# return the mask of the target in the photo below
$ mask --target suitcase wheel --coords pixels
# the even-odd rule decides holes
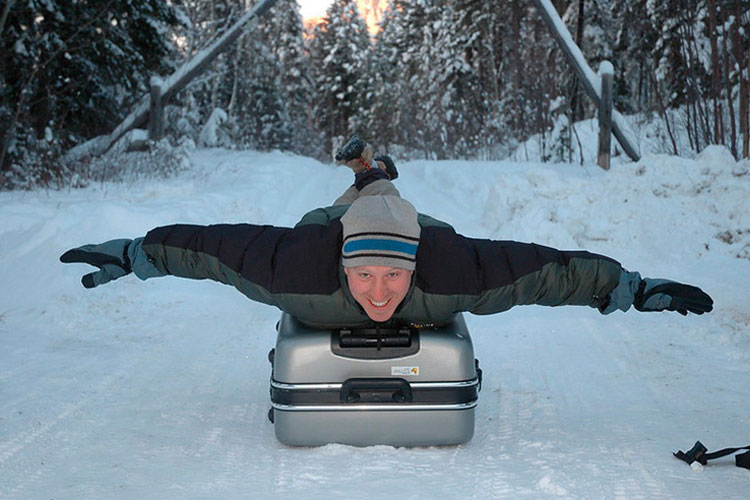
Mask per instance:
[[[272,408],[270,408],[268,412],[268,418],[271,423],[274,423],[274,409]]]
[[[478,385],[477,392],[481,391],[482,387],[483,376],[483,372],[481,368],[480,370],[479,364],[479,360],[475,358],[475,369],[478,381]]]

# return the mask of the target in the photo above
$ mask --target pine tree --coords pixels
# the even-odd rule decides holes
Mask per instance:
[[[439,159],[464,156],[476,146],[477,132],[482,123],[482,112],[476,100],[482,100],[483,93],[477,73],[472,65],[477,56],[472,37],[477,33],[473,18],[476,11],[469,4],[462,2],[443,5],[430,25],[426,26],[424,46],[428,56],[423,58],[420,70],[426,90],[426,98],[421,101],[419,121],[423,127],[429,150],[434,152]]]
[[[246,82],[243,60],[248,49],[248,36],[239,40],[224,53],[218,55],[211,65],[181,93],[173,98],[171,111],[179,117],[178,122],[188,121],[176,132],[190,135],[197,140],[201,129],[216,108],[221,109],[230,117],[230,123],[225,125],[230,130],[233,122],[234,109],[237,105],[237,92],[241,82]],[[246,0],[227,0],[220,2],[211,2],[204,0],[183,0],[183,4],[190,22],[179,35],[183,41],[182,60],[187,61],[209,45],[240,17],[248,7]]]
[[[276,148],[314,155],[312,149],[316,143],[308,111],[311,99],[311,84],[307,60],[304,52],[302,21],[297,0],[277,0],[270,15],[266,16],[258,27],[242,44],[235,74],[234,113],[241,142],[251,147],[264,150]]]
[[[686,0],[687,4],[683,1],[669,0],[661,3],[647,2],[647,11],[654,28],[658,33],[655,44],[650,51],[655,64],[655,79],[658,91],[669,108],[683,108],[686,113],[687,130],[691,149],[699,151],[712,141],[709,105],[702,97],[710,79],[710,52],[708,39],[703,35],[707,19],[704,2],[700,0]]]
[[[380,23],[380,29],[376,36],[370,63],[372,85],[371,104],[367,118],[366,128],[368,132],[368,138],[380,152],[389,152],[390,146],[398,143],[398,138],[394,124],[400,111],[396,107],[396,101],[399,94],[400,72],[397,67],[400,56],[399,50],[390,36],[395,29],[394,11],[390,8],[386,10]]]
[[[559,60],[559,55],[555,50],[555,42],[537,10],[529,4],[519,4],[515,7],[521,12],[513,12],[512,16],[519,16],[519,30],[515,39],[508,41],[507,45],[511,50],[505,54],[506,60],[510,58],[518,62],[518,77],[512,80],[511,94],[516,96],[511,103],[514,109],[513,113],[517,118],[517,125],[513,128],[515,137],[518,141],[523,141],[533,134],[538,134],[542,143],[540,149],[544,158],[546,147],[546,134],[552,126],[551,105],[560,96],[559,83],[563,75],[570,72],[569,66]],[[509,32],[515,38],[515,33]]]
[[[385,14],[386,20],[376,40],[376,44],[373,68],[377,85],[374,92],[371,126],[379,141],[386,146],[396,144],[405,147],[409,150],[421,150],[428,154],[428,150],[424,140],[426,133],[424,125],[418,118],[423,105],[422,100],[427,95],[424,86],[427,82],[423,74],[425,63],[425,38],[428,24],[435,15],[428,0],[396,0]]]
[[[278,42],[275,49],[276,54],[281,65],[280,84],[283,91],[286,111],[290,128],[292,132],[288,149],[295,152],[312,156],[320,157],[324,153],[320,147],[320,137],[315,128],[315,122],[311,112],[314,95],[314,91],[309,59],[304,43],[304,29],[297,0],[279,0],[277,8],[279,12],[279,29]]]
[[[612,59],[613,40],[612,35],[613,31],[608,0],[573,0],[568,7],[563,18],[572,34],[574,34],[574,39],[585,56],[588,64],[595,72],[602,61]],[[570,89],[568,92],[571,105],[571,116],[574,121],[578,121],[595,114],[596,108],[583,90],[576,74],[570,70],[565,83],[565,88]],[[565,62],[565,67],[570,67],[569,63]]]
[[[648,17],[646,7],[647,0],[613,0],[610,11],[613,22],[618,28],[615,34],[612,57],[616,63],[614,103],[616,108],[625,113],[632,113],[638,110],[652,110],[655,104],[654,87],[654,65],[650,52],[658,35]]]
[[[317,90],[317,96],[313,111],[318,127],[324,137],[323,146],[325,151],[332,151],[335,144],[343,142],[347,137],[354,133],[366,134],[365,128],[371,103],[370,99],[372,90],[369,67],[370,41],[366,26],[358,12],[356,4],[353,0],[334,0],[322,22],[313,31],[310,50],[314,86]]]

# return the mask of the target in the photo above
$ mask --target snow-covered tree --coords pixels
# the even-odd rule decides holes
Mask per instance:
[[[423,73],[424,63],[424,29],[432,15],[428,0],[396,0],[386,12],[381,30],[376,39],[372,68],[375,73],[370,125],[375,137],[385,148],[392,144],[396,144],[412,150],[421,150],[427,152],[424,142],[425,129],[418,117],[421,106],[421,99],[425,98]]]
[[[240,39],[224,53],[218,55],[208,68],[197,78],[190,83],[186,90],[174,97],[171,103],[176,109],[172,111],[189,122],[185,127],[181,127],[179,132],[188,134],[197,140],[199,132],[217,108],[231,116],[236,89],[235,82],[242,81],[242,64],[244,39]],[[249,6],[247,0],[226,0],[217,2],[202,0],[183,0],[183,6],[189,21],[184,29],[178,33],[183,61],[187,61],[207,46],[237,20]],[[224,125],[231,129],[231,121]]]
[[[573,0],[566,9],[563,19],[572,34],[576,43],[585,55],[588,64],[593,68],[597,68],[602,61],[611,59],[613,46],[612,25],[610,15],[609,0]],[[576,74],[571,71],[567,71],[565,81],[566,92],[570,106],[570,115],[573,122],[592,116],[596,113],[596,109],[592,102],[584,92]],[[570,67],[567,62],[560,58],[561,65],[566,68]]]
[[[324,135],[323,147],[325,151],[331,152],[336,144],[356,132],[366,135],[366,125],[371,105],[370,97],[373,90],[369,63],[371,44],[366,26],[359,14],[354,0],[334,0],[320,24],[314,28],[309,49],[310,53],[313,79],[316,95],[313,112],[318,128]]]
[[[612,60],[616,62],[615,69],[615,89],[614,99],[615,105],[621,112],[630,113],[638,109],[651,109],[653,96],[654,67],[650,53],[658,34],[654,26],[648,18],[646,7],[646,0],[613,0],[610,9],[610,14],[617,29],[614,33]]]
[[[377,34],[370,62],[372,90],[371,97],[371,103],[367,117],[366,127],[368,134],[368,140],[372,142],[383,152],[388,152],[390,145],[396,143],[396,134],[393,125],[401,111],[397,108],[396,103],[399,93],[397,89],[400,79],[395,65],[399,57],[399,48],[388,39],[388,35],[394,28],[390,27],[394,20],[392,10],[386,10],[380,23],[380,29]]]
[[[232,111],[241,142],[255,148],[262,149],[275,148],[309,154],[313,154],[317,141],[309,114],[312,89],[308,63],[303,43],[303,28],[297,0],[278,0],[270,14],[263,19],[257,29],[241,42],[233,78]]]

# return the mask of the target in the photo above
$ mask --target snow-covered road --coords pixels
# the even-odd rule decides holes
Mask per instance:
[[[461,233],[479,237],[516,239],[604,253],[649,276],[679,279],[701,286],[716,298],[716,311],[703,317],[630,312],[603,316],[588,308],[520,307],[498,316],[466,316],[484,374],[473,441],[458,447],[402,449],[383,446],[359,448],[337,445],[302,449],[280,446],[267,419],[269,365],[265,356],[273,344],[277,310],[250,302],[227,286],[169,278],[141,282],[131,276],[88,292],[78,281],[85,267],[59,264],[57,256],[69,247],[119,237],[135,237],[166,223],[259,222],[291,226],[307,209],[328,204],[350,181],[348,170],[285,154],[209,150],[193,154],[194,170],[163,182],[95,185],[83,190],[0,194],[0,498],[624,498],[745,498],[750,472],[736,467],[731,456],[697,471],[672,457],[672,451],[689,448],[697,438],[713,449],[750,443],[750,165],[729,162],[721,150],[711,150],[697,160],[650,156],[636,164],[617,165],[608,173],[580,166],[473,162],[413,162],[402,166],[398,187],[420,210],[453,223]]]

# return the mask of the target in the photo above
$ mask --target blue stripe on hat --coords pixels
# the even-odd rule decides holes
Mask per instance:
[[[346,254],[364,251],[389,251],[402,253],[416,256],[418,246],[417,244],[387,239],[361,239],[359,240],[349,241],[344,244],[343,251]]]

